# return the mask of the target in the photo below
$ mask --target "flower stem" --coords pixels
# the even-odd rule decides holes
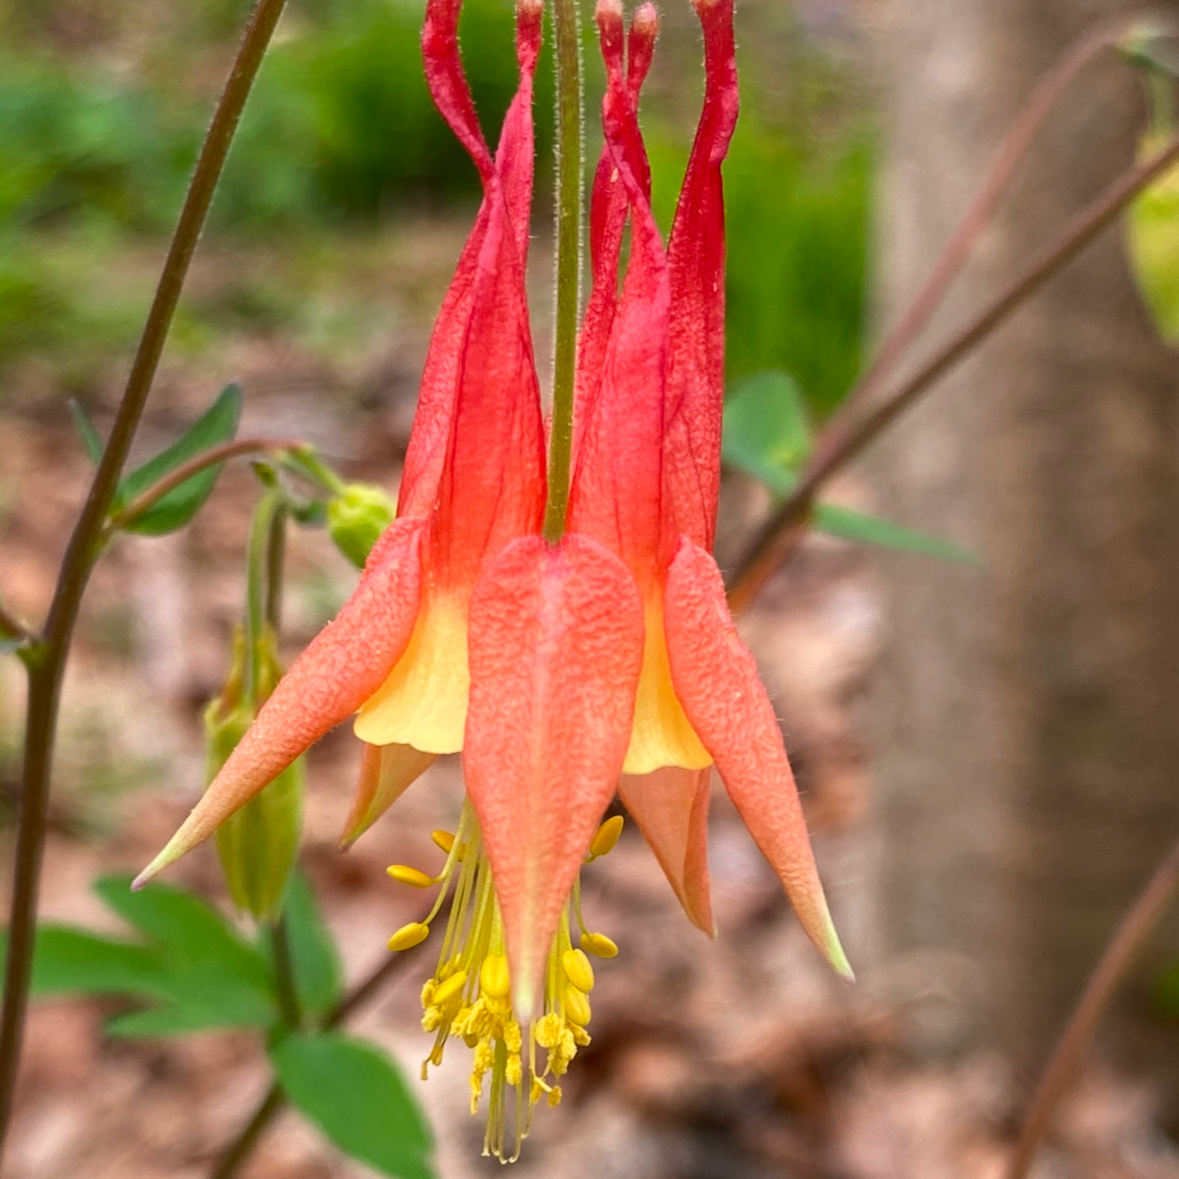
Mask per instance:
[[[36,909],[48,810],[51,767],[61,689],[70,642],[86,585],[102,546],[103,528],[153,381],[186,275],[244,105],[286,0],[258,0],[202,147],[112,430],[85,503],[64,554],[55,591],[42,635],[28,664],[28,695],[20,810],[15,851],[3,1007],[0,1017],[0,1152],[9,1126],[26,1014],[35,934]]]
[[[582,256],[584,143],[584,89],[582,77],[580,22],[577,0],[553,0],[557,94],[556,171],[556,247],[553,403],[544,536],[554,542],[564,534],[569,495],[576,360],[576,341],[580,304]]]
[[[1039,1144],[1049,1127],[1052,1114],[1072,1078],[1115,991],[1166,911],[1179,887],[1179,845],[1178,841],[1170,850],[1117,926],[1105,951],[1089,979],[1039,1081],[1007,1171],[1007,1179],[1025,1179]]]
[[[848,421],[871,401],[929,321],[968,260],[1004,195],[1008,192],[1020,164],[1026,159],[1044,122],[1079,75],[1100,53],[1119,44],[1146,23],[1138,16],[1111,21],[1091,30],[1075,42],[1040,80],[1000,144],[982,186],[965,216],[944,248],[927,281],[880,345],[871,363],[839,407],[833,420]]]
[[[283,1023],[290,1029],[298,1029],[302,1022],[302,1013],[295,980],[287,916],[285,909],[267,927],[273,956],[277,995]]]
[[[302,441],[290,439],[249,438],[224,443],[211,448],[177,467],[148,488],[118,512],[111,515],[105,528],[105,534],[109,535],[127,526],[166,495],[196,475],[231,458],[256,453],[280,453],[287,452],[306,446]]]
[[[235,1138],[228,1144],[210,1172],[209,1179],[232,1179],[270,1125],[286,1105],[286,1098],[277,1082],[267,1092],[253,1114]],[[324,1021],[321,1029],[328,1031],[338,1026],[351,1014],[375,995],[385,983],[399,975],[416,957],[410,950],[389,956],[336,1006]]]

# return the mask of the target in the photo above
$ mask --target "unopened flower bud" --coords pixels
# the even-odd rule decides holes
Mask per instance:
[[[341,494],[328,501],[327,516],[329,535],[343,554],[359,568],[363,568],[369,553],[377,540],[393,520],[395,515],[395,503],[386,491],[376,485],[355,483],[346,486]]]
[[[1170,343],[1179,342],[1179,164],[1167,170],[1140,192],[1131,205],[1126,220],[1129,263],[1145,303],[1161,336]],[[1140,158],[1148,159],[1166,145],[1166,137],[1148,133],[1140,144]]]
[[[296,859],[301,830],[304,786],[304,764],[300,758],[229,818],[216,831],[217,848],[226,880],[235,904],[261,921],[274,917],[280,909]],[[267,628],[257,645],[254,673],[256,688],[253,706],[245,700],[244,683],[247,644],[240,630],[235,637],[233,665],[222,693],[211,702],[205,713],[207,752],[207,781],[211,781],[229,757],[281,675],[273,632]]]

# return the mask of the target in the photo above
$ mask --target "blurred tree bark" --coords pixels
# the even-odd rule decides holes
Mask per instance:
[[[869,460],[883,511],[904,523],[950,537],[981,553],[985,572],[894,555],[883,563],[888,599],[885,648],[873,698],[879,794],[881,964],[928,985],[913,1026],[930,1050],[953,1050],[982,1042],[1004,1046],[1025,1064],[1037,1060],[1061,1023],[1122,911],[1179,829],[1179,355],[1160,344],[1131,282],[1118,229],[1090,247],[894,430]],[[879,321],[887,326],[915,293],[977,188],[995,146],[1038,78],[1073,40],[1096,22],[1141,7],[1125,0],[893,0],[884,29],[889,68],[880,236]],[[936,337],[1009,280],[1081,205],[1131,162],[1144,120],[1142,83],[1110,56],[1089,67],[1047,127],[962,285],[933,328]]]

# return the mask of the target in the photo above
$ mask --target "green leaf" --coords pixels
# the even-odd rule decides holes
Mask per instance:
[[[789,476],[801,466],[811,449],[811,434],[803,395],[797,383],[786,372],[767,371],[741,381],[727,396],[724,413],[723,458],[726,463],[744,470],[766,484],[775,493],[782,494],[789,484]]]
[[[279,1021],[273,979],[267,960],[238,936],[214,908],[192,894],[156,882],[132,894],[129,876],[102,877],[94,888],[107,905],[146,935],[161,960],[160,993],[169,1003],[160,1010],[119,1017],[110,1026],[116,1034],[157,1034],[201,1028],[272,1027]]]
[[[432,1144],[430,1132],[396,1065],[386,1054],[367,1042],[334,1033],[292,1033],[271,1046],[271,1057],[279,1080],[289,1100],[339,1148],[386,1175],[407,1179],[431,1179],[435,1173],[428,1159]]]
[[[333,937],[319,910],[314,893],[305,877],[296,872],[288,890],[285,914],[297,992],[302,1010],[311,1015],[325,1015],[343,998],[343,973],[340,959]]]
[[[125,994],[157,998],[167,993],[161,979],[162,966],[159,957],[146,947],[103,937],[82,929],[47,923],[38,927],[35,946],[32,981],[32,994],[43,997],[71,994]],[[3,952],[7,951],[7,931],[3,935]]]
[[[816,530],[844,539],[866,543],[892,549],[913,552],[956,563],[978,565],[983,564],[977,555],[947,540],[835,505],[819,504],[814,511],[813,520]]]
[[[96,466],[100,463],[105,449],[104,443],[80,402],[71,398],[68,403],[76,427],[79,433],[92,463]]]
[[[243,395],[237,385],[229,385],[223,390],[209,410],[189,428],[177,442],[126,476],[119,487],[118,503],[129,503],[175,469],[213,447],[231,440],[237,431]],[[123,526],[124,530],[145,535],[162,535],[179,529],[193,517],[211,493],[223,466],[218,464],[192,476]]]

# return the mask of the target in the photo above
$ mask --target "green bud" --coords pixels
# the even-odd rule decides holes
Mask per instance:
[[[301,831],[305,774],[300,758],[218,828],[216,835],[217,848],[229,889],[236,905],[259,920],[271,919],[279,913],[296,860]],[[206,709],[207,777],[210,782],[236,747],[281,675],[274,634],[267,626],[256,646],[256,700],[252,706],[243,696],[247,641],[240,628],[235,636],[233,664],[224,690]]]
[[[376,485],[354,483],[346,486],[342,493],[329,500],[327,508],[328,531],[330,536],[342,553],[359,568],[363,568],[370,552],[378,539],[395,517],[395,503],[386,491]]]
[[[1162,338],[1172,344],[1179,343],[1179,164],[1166,171],[1138,195],[1130,206],[1127,218],[1128,253],[1132,271],[1148,309]],[[1141,157],[1148,158],[1166,143],[1156,135],[1148,135],[1143,139]]]

